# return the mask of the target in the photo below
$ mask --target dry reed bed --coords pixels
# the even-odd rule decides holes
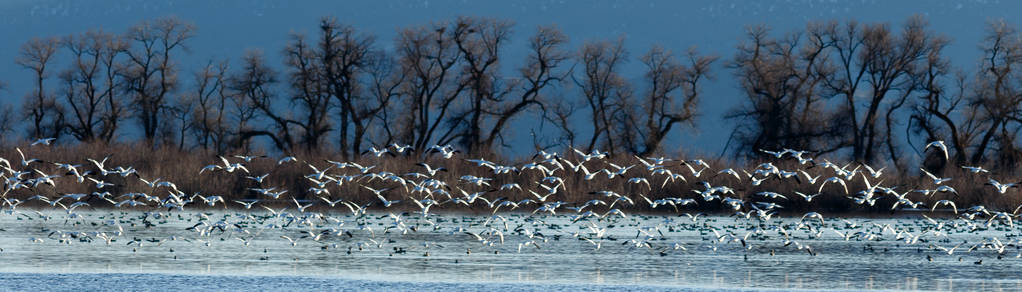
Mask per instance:
[[[727,206],[718,201],[705,202],[692,190],[703,190],[702,181],[715,186],[730,186],[736,193],[728,196],[751,202],[774,202],[783,206],[782,213],[795,214],[811,211],[834,213],[887,215],[896,198],[883,194],[874,206],[858,205],[851,201],[839,185],[830,184],[810,203],[793,193],[798,191],[808,194],[816,193],[822,180],[835,174],[831,169],[801,165],[792,160],[770,160],[781,169],[792,171],[803,169],[814,176],[822,175],[817,184],[810,184],[800,177],[801,183],[793,179],[770,179],[757,186],[752,186],[743,174],[741,182],[733,176],[716,173],[723,168],[745,169],[749,172],[762,161],[740,166],[731,161],[719,160],[706,161],[713,167],[696,177],[678,161],[667,162],[664,166],[673,172],[683,174],[688,182],[677,181],[661,187],[664,175],[653,176],[631,155],[621,155],[604,161],[590,161],[584,164],[592,172],[605,168],[614,169],[607,164],[636,165],[622,177],[609,179],[604,174],[587,181],[582,173],[559,171],[554,175],[564,179],[564,188],[546,201],[565,201],[567,206],[578,206],[591,199],[611,200],[589,192],[607,190],[628,196],[635,204],[618,204],[613,207],[629,212],[657,213],[694,212],[731,212]],[[0,156],[9,160],[19,170],[20,158],[14,147],[22,149],[28,157],[53,162],[77,164],[95,172],[97,168],[85,158],[100,160],[108,156],[107,169],[119,166],[134,167],[142,179],[171,181],[185,194],[219,195],[227,199],[229,208],[241,208],[233,200],[261,199],[261,205],[293,207],[292,198],[317,202],[310,210],[325,210],[330,207],[308,190],[312,183],[304,177],[313,170],[305,164],[312,164],[321,169],[330,165],[326,160],[343,161],[340,157],[321,154],[294,154],[301,162],[276,165],[277,157],[259,158],[245,164],[251,173],[199,172],[205,165],[221,163],[216,154],[199,151],[155,150],[142,144],[90,144],[43,146],[19,145],[0,146]],[[449,171],[437,173],[435,178],[448,183],[452,195],[461,196],[460,188],[467,192],[490,191],[483,196],[489,200],[500,198],[513,201],[536,198],[530,193],[513,190],[494,190],[504,183],[515,183],[542,194],[546,192],[538,183],[543,177],[539,171],[527,170],[517,173],[494,175],[489,168],[477,166],[467,160],[481,157],[458,154],[452,159],[443,159],[438,155],[426,156],[425,160],[415,157],[362,156],[351,161],[365,166],[376,165],[370,172],[386,171],[399,175],[415,172],[426,173],[417,163],[423,161],[435,167],[443,166]],[[1018,188],[1001,195],[985,182],[991,177],[1003,182],[1017,180],[1009,174],[974,174],[949,166],[939,175],[954,178],[946,184],[956,188],[959,194],[941,193],[929,196],[914,192],[908,195],[911,200],[924,202],[927,209],[936,201],[946,199],[956,202],[960,210],[976,205],[983,205],[992,210],[1013,211],[1021,202]],[[329,183],[330,200],[342,199],[360,204],[373,202],[369,209],[380,209],[376,195],[361,186],[393,189],[383,194],[390,200],[403,200],[396,208],[403,211],[418,210],[400,184],[376,179],[361,178],[341,185]],[[6,197],[24,199],[37,194],[55,198],[63,193],[90,193],[98,190],[91,183],[77,184],[73,176],[58,178],[56,187],[44,186],[10,192]],[[897,173],[888,168],[882,177],[868,180],[904,192],[916,189],[931,189],[935,187],[929,179],[916,174]],[[129,192],[143,192],[165,197],[168,190],[154,190],[134,176],[109,175],[101,178],[117,186],[102,189],[116,196]],[[666,197],[695,198],[699,205],[679,207],[677,212],[670,206],[651,208],[640,195],[653,200]],[[489,213],[491,209],[480,200],[470,207],[451,203],[435,206],[430,211],[447,211]],[[279,200],[270,200],[248,189],[258,187],[272,187],[289,190]],[[489,187],[472,185],[458,180],[463,175],[494,178]],[[847,183],[851,195],[866,188],[861,174]],[[64,173],[51,163],[31,164],[47,174]],[[783,194],[789,199],[767,199],[754,194],[768,190]],[[330,175],[360,175],[355,168],[338,169],[330,169]],[[631,177],[647,177],[652,187],[626,182]],[[262,185],[244,176],[270,173]],[[573,153],[565,153],[561,156],[574,163],[579,157]],[[532,212],[538,205],[529,205],[516,211]],[[95,208],[110,205],[92,200],[90,205]],[[600,213],[607,211],[607,206],[597,206],[591,210]],[[506,162],[519,167],[530,160]],[[210,208],[198,202],[188,208]],[[444,202],[448,197],[439,195],[433,199]],[[28,206],[47,206],[32,201]],[[339,205],[333,208],[347,212],[346,208]],[[412,194],[420,200],[424,194]],[[489,161],[502,161],[491,156]],[[236,158],[229,158],[233,162],[241,162]]]

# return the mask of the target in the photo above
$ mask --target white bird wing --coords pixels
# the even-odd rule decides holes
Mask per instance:
[[[919,169],[923,172],[923,173],[929,177],[934,180],[938,180],[938,177],[922,168]]]
[[[25,156],[21,150],[19,149],[21,148],[16,147],[16,151],[18,152],[20,157],[21,157],[22,161],[25,161]]]
[[[229,167],[230,165],[229,161],[224,157],[222,156],[218,156],[218,157],[221,161],[222,163],[223,161],[224,165]]]
[[[424,209],[426,208],[420,201],[415,199],[410,196],[408,196],[409,200],[411,200],[412,201],[422,209]]]
[[[341,203],[349,208],[353,214],[354,215],[359,214],[357,213],[361,212],[362,208],[355,206],[352,204],[348,202],[341,202]]]
[[[259,206],[267,210],[273,214],[276,215],[279,213],[277,211],[269,207],[265,206]]]
[[[465,232],[466,234],[471,235],[477,239],[475,240],[481,241],[485,240],[478,234],[473,232]]]
[[[939,141],[934,141],[928,144],[927,145],[923,150],[927,149],[932,146],[936,147],[942,151],[945,157],[945,160],[948,160],[949,157],[948,152],[946,145],[942,140],[937,140]]]

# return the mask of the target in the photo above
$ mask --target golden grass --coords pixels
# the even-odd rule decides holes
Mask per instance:
[[[702,181],[715,186],[731,186],[736,193],[728,196],[750,202],[758,201],[778,203],[784,207],[779,212],[794,214],[811,211],[838,213],[888,214],[895,200],[893,196],[877,194],[879,198],[874,206],[857,205],[846,197],[866,188],[862,174],[857,174],[847,185],[852,194],[846,195],[840,186],[828,184],[820,196],[809,203],[793,193],[797,191],[809,194],[816,193],[821,181],[833,175],[833,171],[818,166],[813,168],[790,161],[774,162],[782,170],[804,169],[812,175],[822,175],[816,184],[810,184],[800,175],[801,184],[792,179],[770,179],[757,186],[752,186],[743,174],[741,182],[731,175],[718,175],[716,171],[725,168],[746,168],[749,172],[761,162],[739,165],[731,161],[720,160],[706,161],[714,168],[705,171],[698,178],[676,160],[665,163],[667,169],[684,175],[688,182],[668,183],[661,189],[664,176],[653,176],[631,155],[584,163],[591,172],[610,167],[609,163],[635,166],[622,177],[611,179],[602,174],[591,180],[584,180],[582,172],[558,171],[555,175],[564,180],[563,189],[546,200],[568,202],[567,206],[578,206],[591,199],[612,200],[589,192],[607,190],[628,196],[635,204],[617,204],[613,208],[648,213],[703,212],[732,212],[719,201],[705,202],[692,190],[703,190]],[[261,205],[289,206],[294,209],[293,199],[314,201],[317,205],[309,210],[326,210],[327,205],[308,190],[312,183],[303,176],[313,172],[306,163],[322,168],[331,166],[326,160],[343,161],[338,157],[327,154],[295,154],[301,162],[279,166],[275,163],[280,157],[258,158],[246,164],[251,173],[199,172],[205,165],[221,163],[216,154],[199,151],[178,151],[174,149],[152,149],[142,144],[86,144],[47,146],[31,146],[23,144],[0,147],[0,156],[11,161],[15,169],[20,169],[20,158],[14,147],[22,149],[27,156],[47,161],[82,165],[83,169],[96,171],[96,167],[85,158],[100,160],[108,156],[107,168],[134,166],[141,178],[148,180],[159,178],[173,183],[185,194],[219,195],[227,199],[229,208],[240,208],[233,200],[252,199],[267,199],[248,189],[259,187],[275,187],[289,192],[276,201],[264,201]],[[536,198],[528,192],[494,190],[504,183],[518,183],[524,188],[541,194],[546,192],[538,182],[544,177],[538,170],[527,170],[517,173],[494,175],[489,168],[477,166],[465,160],[480,157],[460,154],[446,161],[437,155],[425,157],[426,164],[448,168],[447,172],[439,172],[435,178],[448,183],[451,196],[460,197],[462,188],[465,192],[489,191],[483,196],[488,200],[500,198],[512,201]],[[1007,194],[999,194],[986,183],[989,175],[968,173],[960,169],[949,169],[942,176],[954,178],[946,184],[958,190],[959,194],[936,194],[930,197],[916,192],[908,195],[911,200],[924,202],[927,210],[937,200],[948,199],[956,202],[960,211],[974,205],[985,205],[988,209],[1011,211],[1022,202],[1018,189],[1010,189]],[[360,204],[374,202],[371,208],[381,208],[375,195],[361,186],[393,189],[384,193],[389,200],[403,200],[397,208],[404,211],[413,211],[418,209],[401,186],[396,183],[363,177],[340,185],[329,183],[330,200],[342,199]],[[351,161],[363,165],[376,165],[370,172],[387,171],[401,176],[413,172],[425,173],[423,168],[414,164],[422,160],[415,157],[374,157],[368,154]],[[73,176],[58,178],[56,187],[44,186],[11,192],[6,197],[23,199],[38,194],[54,198],[63,193],[90,193],[98,190],[90,183],[77,184]],[[931,189],[935,187],[928,178],[886,170],[881,178],[868,180],[904,192],[916,189]],[[143,192],[165,197],[169,191],[151,188],[134,176],[109,175],[101,179],[117,185],[103,189],[117,196],[129,192]],[[639,195],[644,195],[653,200],[667,197],[694,198],[700,203],[696,206],[651,208]],[[480,200],[470,207],[451,203],[435,206],[431,210],[489,213],[491,209]],[[464,175],[495,178],[488,186],[469,185],[458,179]],[[51,162],[30,165],[47,174],[63,174]],[[763,191],[777,192],[787,196],[788,200],[763,198],[754,194]],[[330,175],[361,175],[355,168],[338,169],[330,169]],[[647,177],[652,188],[626,182],[632,177]],[[270,173],[262,185],[244,176]],[[532,212],[538,205],[529,205],[516,211]],[[572,162],[578,158],[574,153],[561,155]],[[591,209],[599,213],[607,211],[607,205]],[[433,199],[446,202],[447,196],[437,194]],[[529,160],[508,162],[520,167]],[[91,201],[94,207],[106,206],[106,203]],[[1008,181],[1006,176],[993,175],[995,179]],[[338,205],[333,208],[343,212],[348,209]],[[198,202],[188,208],[206,207]],[[422,199],[424,194],[414,194],[415,198]],[[236,158],[229,158],[233,162],[241,162]]]

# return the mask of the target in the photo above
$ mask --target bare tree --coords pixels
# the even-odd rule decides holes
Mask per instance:
[[[145,139],[149,144],[153,146],[159,127],[160,116],[167,102],[167,95],[177,89],[178,84],[176,63],[172,61],[172,53],[179,49],[184,49],[185,42],[195,35],[195,29],[193,25],[174,17],[165,17],[150,21],[146,21],[131,27],[125,37],[134,45],[125,51],[128,59],[125,75],[128,89],[132,96],[137,118],[140,120]]]
[[[123,101],[126,91],[126,87],[122,85],[124,83],[128,65],[124,63],[119,63],[119,59],[129,47],[128,41],[122,37],[112,36],[108,38],[104,38],[105,43],[99,60],[102,64],[103,70],[102,76],[104,87],[104,94],[107,98],[107,107],[103,116],[103,124],[101,133],[99,135],[102,140],[106,142],[112,141],[115,137],[120,126],[120,122],[125,119],[128,114]]]
[[[9,138],[14,133],[14,128],[17,123],[14,110],[13,105],[9,104],[4,104],[0,110],[0,137]],[[1,80],[0,81],[0,92],[4,91],[7,87],[7,83]],[[0,142],[6,142],[6,139],[0,139]]]
[[[291,111],[281,112],[273,103],[276,97],[271,87],[278,82],[275,71],[266,65],[260,50],[249,50],[242,59],[242,70],[231,76],[228,86],[239,95],[237,101],[239,107],[244,106],[248,108],[240,108],[242,122],[251,117],[244,114],[257,112],[263,117],[268,119],[273,130],[247,129],[243,124],[238,134],[238,145],[247,153],[250,139],[260,136],[270,138],[278,150],[289,151],[293,150],[296,145],[291,129],[295,121],[288,119]]]
[[[115,78],[120,73],[115,61],[123,50],[117,36],[99,31],[90,31],[77,36],[73,35],[64,38],[62,44],[71,53],[72,59],[71,66],[60,75],[64,85],[64,101],[69,111],[69,121],[66,128],[77,140],[85,142],[100,140],[109,141],[115,131],[120,118],[118,102],[114,100],[118,91],[118,86]]]
[[[239,87],[237,75],[228,80],[230,94],[227,98],[231,105],[227,114],[228,119],[227,126],[224,130],[226,139],[224,149],[239,148],[246,152],[251,148],[251,138],[255,137],[250,134],[254,133],[272,138],[272,132],[260,131],[258,129],[264,126],[260,122],[260,109],[254,101],[238,90],[245,87]],[[277,82],[274,78],[272,84],[267,84],[262,86],[269,86]],[[275,124],[266,125],[272,127]],[[274,144],[279,148],[280,144]]]
[[[165,109],[166,115],[172,119],[173,123],[164,123],[165,127],[172,129],[176,129],[176,133],[165,136],[167,141],[172,141],[172,137],[177,139],[177,148],[180,152],[184,150],[187,142],[188,132],[191,131],[194,124],[191,119],[193,111],[195,111],[198,97],[195,95],[176,95]]]
[[[190,128],[195,136],[197,144],[204,149],[212,149],[218,153],[222,153],[226,151],[228,135],[227,116],[227,107],[230,99],[226,87],[226,75],[229,69],[228,61],[215,62],[211,60],[201,69],[194,74],[195,86],[191,95],[196,104],[192,113]]]
[[[738,51],[729,67],[735,70],[735,75],[747,98],[747,102],[728,113],[725,118],[740,121],[732,136],[737,141],[736,156],[754,156],[758,149],[794,148],[826,153],[842,147],[833,141],[841,132],[826,119],[831,114],[827,109],[820,93],[820,86],[826,76],[833,73],[833,69],[827,61],[827,47],[823,35],[833,24],[810,23],[805,33],[793,33],[779,39],[769,37],[769,30],[764,26],[750,27],[747,32],[747,41],[739,45]]]
[[[413,145],[419,152],[432,144],[449,144],[453,139],[452,134],[455,127],[448,127],[448,131],[437,136],[436,130],[445,122],[455,103],[469,85],[460,75],[456,65],[460,64],[461,54],[456,45],[453,37],[454,31],[449,31],[445,22],[426,27],[407,28],[399,32],[397,47],[402,72],[407,72],[407,77],[401,85],[402,109],[406,114],[396,116],[396,121],[392,122],[400,132],[396,135],[398,142]]]
[[[352,159],[367,144],[409,143],[421,152],[433,144],[459,143],[466,151],[487,156],[508,145],[515,121],[533,113],[542,122],[529,133],[536,150],[559,145],[648,155],[662,151],[664,142],[678,127],[695,126],[701,97],[700,88],[717,58],[690,51],[682,56],[656,45],[638,59],[646,72],[634,86],[622,74],[628,58],[623,39],[587,42],[575,52],[566,51],[567,37],[554,27],[539,27],[529,40],[526,59],[512,72],[501,58],[513,32],[511,21],[480,17],[467,17],[400,30],[392,52],[376,48],[375,37],[328,17],[321,19],[313,38],[293,34],[282,51],[284,66],[279,75],[258,51],[247,51],[239,67],[230,71],[226,62],[209,62],[195,73],[193,87],[183,88],[175,57],[196,33],[192,24],[170,17],[140,23],[121,36],[94,30],[57,39],[35,39],[22,46],[16,62],[34,74],[33,90],[24,99],[21,118],[0,112],[0,134],[8,134],[19,119],[28,120],[30,137],[52,137],[68,134],[81,141],[113,141],[126,117],[137,117],[145,140],[153,146],[200,147],[221,153],[237,148],[248,151],[256,137],[269,138],[279,150],[317,152],[336,142],[342,157]],[[929,29],[923,17],[912,17],[896,29],[885,23],[819,22],[775,37],[763,26],[750,28],[729,65],[746,99],[725,116],[738,124],[732,134],[737,155],[758,155],[756,149],[796,148],[822,153],[848,151],[853,159],[867,164],[886,157],[902,170],[909,168],[899,154],[916,139],[949,141],[953,150],[951,162],[978,164],[993,159],[1005,167],[1022,161],[1019,132],[1022,127],[1022,78],[1014,67],[1022,62],[1022,36],[1004,21],[992,23],[981,45],[983,57],[976,75],[955,74],[942,52],[950,41]],[[52,85],[54,57],[66,49],[70,61]],[[567,99],[557,89],[568,76],[581,92]],[[592,125],[590,136],[578,144],[580,119]],[[930,167],[938,166],[932,155],[923,163]],[[896,131],[908,117],[904,135]],[[574,60],[579,70],[565,65]],[[574,115],[584,109],[590,116]]]
[[[463,108],[455,112],[451,119],[452,128],[458,128],[452,137],[470,152],[480,152],[486,145],[480,145],[483,134],[483,129],[486,117],[485,108],[500,99],[508,92],[501,81],[499,66],[500,54],[511,33],[512,23],[489,18],[481,18],[461,17],[456,20],[451,28],[452,34],[452,39],[460,54],[464,64],[461,74],[463,81],[467,85],[466,98]]]
[[[950,65],[948,61],[937,58],[931,54],[931,59],[921,79],[923,93],[917,100],[910,118],[910,128],[916,136],[921,134],[927,141],[934,141],[939,140],[950,141],[951,160],[960,165],[964,165],[969,157],[969,147],[975,139],[982,124],[978,118],[980,111],[975,107],[968,105],[968,82],[962,73],[952,78],[948,76]],[[931,167],[932,171],[942,167]]]
[[[903,105],[905,99],[914,89],[911,80],[911,72],[915,66],[924,61],[929,52],[933,50],[931,39],[939,37],[926,30],[928,25],[923,18],[918,16],[908,19],[901,34],[897,35],[885,24],[874,24],[860,25],[855,22],[849,22],[843,27],[834,25],[826,35],[830,47],[836,52],[838,71],[826,78],[826,86],[833,96],[844,98],[845,104],[839,117],[851,130],[849,141],[852,151],[852,159],[869,163],[877,158],[877,145],[882,145],[888,137],[883,137],[883,132],[878,130],[878,121],[886,117],[880,114],[884,105],[890,107],[887,112],[893,112]]]
[[[625,61],[627,54],[624,48],[624,39],[620,38],[616,41],[609,41],[589,42],[583,45],[578,56],[578,60],[583,66],[580,77],[573,76],[574,83],[582,90],[582,95],[589,107],[593,126],[593,130],[586,151],[593,151],[602,142],[610,153],[614,154],[618,147],[614,140],[614,120],[624,108],[622,102],[629,100],[631,93],[631,89],[624,77],[619,74],[620,67]]]
[[[326,81],[331,96],[336,100],[340,113],[338,126],[339,134],[339,145],[343,157],[349,157],[361,151],[361,144],[375,115],[384,108],[386,104],[374,103],[372,98],[365,92],[361,77],[374,61],[374,57],[383,57],[378,55],[373,56],[372,47],[375,41],[372,36],[359,33],[351,26],[341,25],[333,18],[324,18],[320,24],[321,38],[317,54],[323,69],[321,78]]]
[[[555,140],[565,149],[574,148],[576,144],[577,134],[572,118],[578,110],[578,106],[569,99],[563,98],[548,105],[548,110],[544,111],[542,117],[543,121],[553,124],[559,133]]]
[[[14,132],[17,122],[17,118],[14,113],[15,113],[13,105],[9,104],[4,104],[0,109],[0,137],[8,138],[11,137]],[[5,139],[0,139],[0,142],[5,142],[11,140]]]
[[[16,59],[17,64],[32,71],[35,76],[35,88],[26,98],[23,109],[32,124],[29,135],[36,138],[47,137],[57,137],[61,133],[64,117],[63,111],[56,102],[54,96],[47,93],[44,82],[48,77],[47,67],[59,46],[59,38],[33,38],[22,46]]]
[[[388,145],[396,141],[399,130],[395,128],[398,119],[392,116],[404,113],[396,105],[401,96],[401,88],[408,74],[398,64],[393,56],[383,51],[375,51],[369,55],[371,60],[365,69],[367,77],[365,81],[368,93],[379,107],[373,116],[370,125],[377,125],[371,134],[366,138],[367,142],[380,145]]]
[[[291,117],[264,111],[264,115],[269,116],[278,124],[277,128],[296,126],[301,130],[298,134],[301,140],[297,142],[309,151],[315,151],[319,150],[321,139],[331,130],[328,117],[331,107],[328,80],[324,78],[325,65],[320,60],[314,48],[310,47],[302,35],[293,35],[292,40],[285,49],[285,63],[290,70],[288,80],[292,91],[290,98],[291,104],[296,106],[302,113]]]
[[[693,49],[687,52],[688,65],[682,65],[671,52],[659,46],[654,46],[641,59],[647,70],[645,77],[648,88],[638,107],[629,107],[623,112],[627,113],[626,126],[631,131],[621,131],[636,134],[623,137],[623,142],[633,152],[643,156],[649,155],[659,150],[662,141],[675,125],[683,123],[694,125],[698,109],[699,87],[700,81],[707,78],[710,66],[717,58],[710,56],[701,56]]]
[[[534,35],[530,38],[529,55],[524,65],[518,71],[520,76],[509,84],[505,94],[497,95],[488,106],[483,107],[482,111],[492,117],[492,125],[480,141],[476,143],[481,151],[491,151],[496,140],[501,139],[503,144],[503,133],[511,120],[531,108],[538,108],[545,111],[546,107],[543,92],[547,88],[559,85],[570,73],[570,71],[558,72],[566,61],[570,60],[570,54],[562,48],[568,41],[567,37],[558,29],[554,27],[539,27]]]
[[[981,163],[993,143],[999,143],[1001,149],[1009,150],[1015,146],[1007,143],[1013,140],[1006,136],[1013,136],[1016,129],[1010,124],[1020,121],[1020,105],[1022,105],[1022,78],[1016,70],[1016,65],[1022,64],[1022,42],[1015,28],[1002,21],[989,24],[987,35],[981,45],[983,56],[976,78],[975,98],[970,102],[971,106],[980,108],[980,118],[984,125],[981,135],[970,160],[974,164]]]

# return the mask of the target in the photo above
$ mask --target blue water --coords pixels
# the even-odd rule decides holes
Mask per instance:
[[[813,246],[815,257],[772,234],[749,237],[748,247],[728,239],[720,243],[712,232],[689,226],[707,226],[734,233],[757,227],[736,225],[736,218],[705,216],[697,223],[682,218],[668,224],[661,216],[636,216],[599,224],[621,226],[609,230],[601,248],[574,238],[572,233],[588,231],[568,223],[568,216],[543,217],[552,227],[537,227],[550,238],[518,251],[518,244],[528,238],[509,231],[502,242],[486,246],[460,230],[482,231],[477,225],[486,217],[438,216],[431,218],[441,223],[436,231],[425,228],[405,234],[384,230],[388,217],[367,216],[365,225],[377,228],[374,236],[351,224],[344,226],[354,237],[336,236],[317,242],[303,236],[308,227],[272,228],[248,227],[250,234],[232,230],[201,235],[187,229],[199,215],[187,213],[175,214],[149,228],[139,223],[137,213],[116,213],[119,223],[112,225],[110,211],[82,211],[80,221],[59,219],[63,212],[49,211],[0,217],[0,291],[175,291],[188,290],[221,291],[371,290],[378,291],[492,291],[693,290],[726,291],[823,289],[865,290],[870,289],[925,290],[1022,290],[1022,254],[1018,231],[998,227],[977,231],[964,231],[956,226],[926,233],[918,243],[908,244],[889,231],[881,233],[881,241],[842,240],[834,231],[869,230],[874,224],[887,225],[918,235],[930,222],[916,219],[850,219],[863,228],[848,229],[835,217],[819,236],[809,237],[810,231],[790,228],[797,218],[776,218],[770,223],[788,226],[794,240]],[[653,225],[678,227],[664,230],[664,237],[648,239],[653,248],[634,247],[635,228]],[[69,240],[57,234],[71,232],[103,232],[117,238],[109,244],[93,235],[91,240]],[[985,247],[968,247],[997,238],[1009,245],[1001,255]],[[951,247],[968,240],[952,256],[931,246]],[[208,217],[245,221],[242,217],[210,212]],[[520,217],[509,216],[510,227],[527,222]],[[296,246],[281,237],[285,235],[298,239]],[[362,245],[374,237],[380,245]],[[676,243],[686,249],[670,249]],[[406,223],[418,224],[413,216]],[[236,238],[247,238],[249,246]]]
[[[0,279],[3,283],[3,290],[30,291],[91,291],[95,290],[114,291],[294,291],[357,291],[361,290],[384,291],[436,291],[443,290],[470,291],[656,291],[686,291],[703,290],[726,291],[743,291],[738,289],[641,285],[548,284],[524,283],[470,283],[421,281],[417,282],[349,279],[343,278],[286,276],[225,276],[146,273],[136,274],[114,273],[81,273],[59,274],[37,273],[0,273]]]

